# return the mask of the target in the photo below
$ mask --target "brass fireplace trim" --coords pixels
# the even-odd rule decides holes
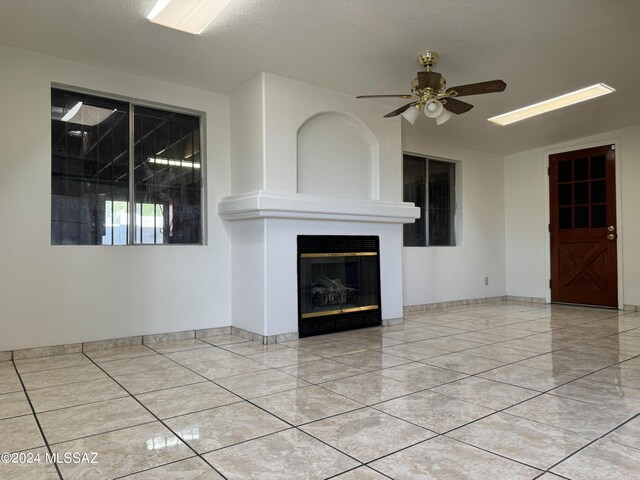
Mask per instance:
[[[301,258],[318,258],[339,257],[347,257],[370,256],[376,256],[379,254],[376,252],[340,252],[338,253],[309,253],[301,254]]]
[[[302,318],[310,318],[324,316],[335,315],[344,313],[348,313],[361,311],[378,310],[380,306],[376,305],[367,305],[369,306],[356,307],[341,309],[333,310],[329,310],[320,312],[306,313],[301,315]]]

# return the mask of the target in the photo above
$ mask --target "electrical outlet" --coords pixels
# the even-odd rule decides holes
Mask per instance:
[[[484,278],[484,285],[487,286],[489,285],[489,278],[490,277],[486,276]]]

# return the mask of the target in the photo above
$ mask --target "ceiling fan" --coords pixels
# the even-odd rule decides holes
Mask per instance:
[[[417,62],[426,70],[417,73],[417,77],[411,83],[411,94],[379,95],[363,95],[356,98],[390,98],[390,97],[411,99],[411,102],[389,113],[383,117],[393,117],[401,114],[413,125],[422,110],[428,118],[435,118],[438,125],[444,123],[454,114],[461,114],[470,110],[474,106],[455,98],[457,97],[500,92],[505,91],[506,83],[501,80],[493,80],[447,88],[445,79],[442,74],[431,70],[440,56],[435,52],[426,51],[417,57]]]

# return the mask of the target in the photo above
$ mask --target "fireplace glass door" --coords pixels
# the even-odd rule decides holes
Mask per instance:
[[[299,335],[303,336],[375,325],[380,325],[380,294],[378,237],[355,237],[333,236],[314,237],[300,236],[299,241]]]

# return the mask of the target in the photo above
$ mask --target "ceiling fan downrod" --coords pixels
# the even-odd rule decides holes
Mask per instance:
[[[417,59],[418,63],[426,70],[424,71],[430,72],[432,67],[437,63],[439,57],[437,52],[426,51],[418,56]]]

